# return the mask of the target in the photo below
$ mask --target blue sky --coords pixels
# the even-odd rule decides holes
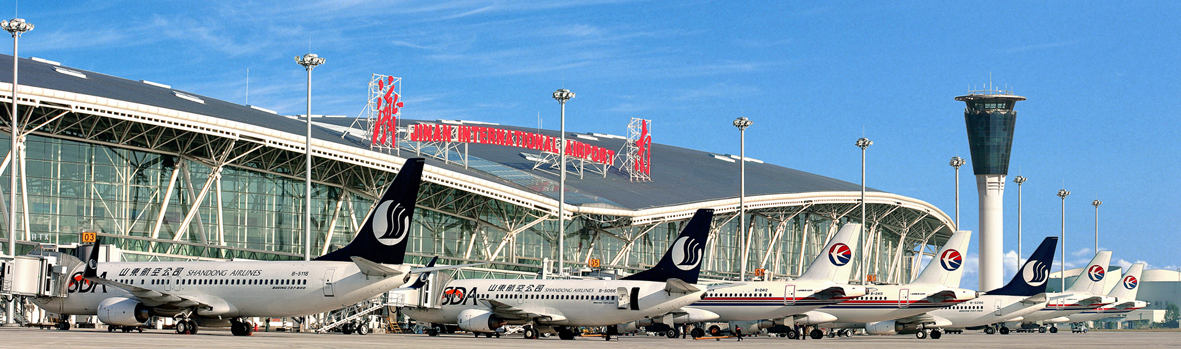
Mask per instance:
[[[1093,199],[1101,199],[1101,248],[1113,250],[1116,262],[1146,261],[1153,267],[1179,267],[1177,229],[1179,173],[1181,122],[1177,121],[1181,48],[1178,2],[1032,2],[946,3],[778,2],[630,1],[454,1],[154,2],[86,1],[66,5],[56,2],[24,2],[18,13],[37,27],[22,38],[20,55],[46,57],[68,65],[132,79],[147,79],[205,95],[245,104],[249,68],[249,103],[291,114],[304,112],[304,72],[292,59],[310,49],[328,60],[314,72],[313,113],[357,115],[364,105],[365,86],[372,72],[404,77],[404,118],[467,119],[536,126],[538,113],[550,127],[556,126],[558,108],[549,93],[563,86],[578,93],[568,106],[569,130],[623,134],[629,117],[653,118],[654,141],[715,152],[737,153],[737,132],[729,123],[740,114],[755,120],[747,135],[747,155],[781,165],[857,182],[860,157],[853,141],[863,135],[875,140],[869,152],[868,182],[873,187],[925,200],[954,215],[951,155],[969,156],[960,103],[952,98],[991,80],[1029,98],[1020,104],[1006,200],[1006,250],[1016,249],[1016,188],[1010,178],[1025,175],[1025,253],[1029,253],[1042,237],[1059,233],[1059,201],[1053,194],[1064,185],[1074,193],[1066,201],[1068,265],[1084,264],[1092,251]],[[963,229],[977,230],[975,187],[969,164],[961,175]],[[965,277],[964,286],[976,286],[975,274]]]

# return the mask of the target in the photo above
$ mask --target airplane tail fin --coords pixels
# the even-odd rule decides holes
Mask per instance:
[[[1099,251],[1091,261],[1084,268],[1071,286],[1066,290],[1070,292],[1084,292],[1094,295],[1101,295],[1105,294],[1103,281],[1106,275],[1112,252],[1110,251]]]
[[[1047,237],[1035,250],[1014,276],[1009,283],[1000,288],[986,292],[986,294],[995,295],[1026,296],[1033,296],[1045,292],[1058,241],[1058,237]]]
[[[970,242],[972,231],[960,230],[951,236],[937,254],[928,264],[915,281],[917,283],[937,284],[955,288],[958,288],[964,271],[963,265],[966,258],[965,254]]]
[[[713,219],[713,209],[699,209],[683,228],[659,262],[651,268],[622,278],[624,280],[635,280],[664,282],[674,278],[690,284],[697,283],[701,264],[704,258],[704,251]]]
[[[804,280],[828,280],[839,283],[849,283],[852,272],[852,261],[859,246],[859,241],[857,237],[861,228],[861,224],[853,223],[846,223],[840,229],[827,243],[805,272],[797,279]]]
[[[419,274],[417,279],[410,285],[405,287],[412,289],[420,289],[426,285],[430,277],[431,271],[427,271]],[[423,267],[428,268],[434,267],[439,257],[435,256]]]
[[[1121,302],[1132,301],[1136,299],[1141,275],[1146,263],[1141,263],[1134,264],[1127,269],[1122,278],[1115,286],[1108,295],[1116,298]]]
[[[351,257],[360,257],[370,261],[385,264],[403,264],[412,218],[414,212],[424,164],[424,158],[407,159],[390,185],[380,199],[377,205],[368,216],[352,241],[346,246],[314,259],[321,261],[351,261]]]

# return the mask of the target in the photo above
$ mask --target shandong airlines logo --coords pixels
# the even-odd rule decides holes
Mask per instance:
[[[410,219],[409,210],[392,200],[388,200],[381,203],[376,209],[372,218],[371,228],[375,237],[381,244],[389,246],[398,244],[404,240],[407,234],[410,224]]]
[[[691,270],[697,267],[701,261],[702,257],[703,247],[700,242],[687,236],[678,238],[671,249],[672,254],[671,256],[675,266],[679,269],[687,271]]]
[[[1093,281],[1097,282],[1102,280],[1105,274],[1104,268],[1098,265],[1091,265],[1087,270],[1087,274],[1089,278]]]
[[[1023,278],[1028,285],[1036,287],[1040,286],[1048,280],[1049,269],[1049,265],[1039,260],[1032,260],[1025,264],[1025,266],[1022,271]]]
[[[851,250],[846,244],[842,243],[837,243],[832,246],[828,252],[828,258],[832,264],[837,266],[841,266],[845,265],[849,263],[851,259]]]
[[[942,267],[946,270],[950,271],[954,271],[958,269],[962,264],[962,256],[957,250],[953,249],[947,249],[940,257],[940,263]]]

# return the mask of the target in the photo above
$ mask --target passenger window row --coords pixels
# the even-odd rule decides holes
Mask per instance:
[[[173,279],[140,279],[138,283],[142,285],[146,283],[152,285],[170,285],[174,284],[181,285],[262,285],[266,286],[277,285],[307,285],[308,280],[304,279],[178,279],[174,281]],[[115,281],[126,284],[135,285],[135,279],[116,279]]]
[[[551,300],[581,300],[604,301],[615,300],[616,296],[600,295],[563,295],[541,294],[529,294],[505,294],[496,296],[492,296],[485,294],[477,296],[477,298],[486,299],[528,299]]]

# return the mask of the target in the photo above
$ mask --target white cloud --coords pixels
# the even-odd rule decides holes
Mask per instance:
[[[1071,253],[1071,256],[1078,257],[1083,256],[1092,255],[1095,253],[1089,248],[1083,248],[1081,249]]]

